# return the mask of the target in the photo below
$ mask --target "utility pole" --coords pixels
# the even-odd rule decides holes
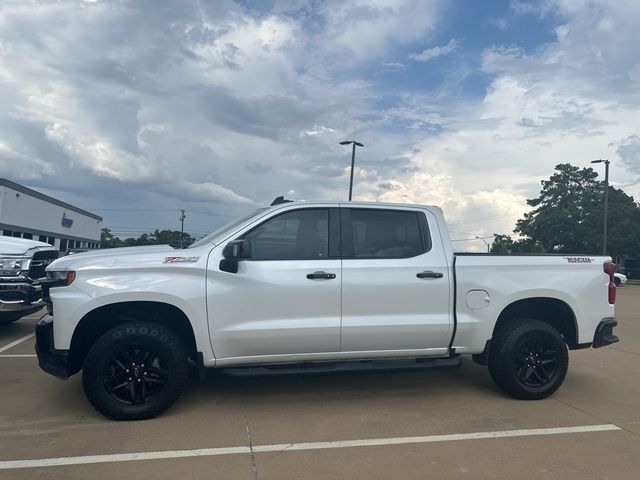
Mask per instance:
[[[356,146],[363,147],[365,146],[363,144],[354,140],[352,141],[346,141],[338,142],[342,145],[346,145],[353,144],[352,152],[351,171],[350,176],[349,197],[349,201],[353,200],[352,199],[353,179],[354,174],[355,156]]]
[[[606,256],[607,246],[607,234],[608,212],[608,196],[609,174],[609,167],[610,161],[605,159],[599,159],[591,162],[592,164],[597,163],[605,163],[605,181],[604,204],[604,215],[603,236],[603,240],[602,255]]]
[[[186,215],[185,216],[185,211],[184,209],[180,209],[181,215],[180,214],[181,227],[180,246],[181,249],[185,248],[184,247],[184,222]]]

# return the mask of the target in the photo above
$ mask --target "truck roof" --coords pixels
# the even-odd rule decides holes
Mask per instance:
[[[375,201],[371,201],[325,200],[287,200],[287,201],[270,206],[273,208],[277,208],[284,207],[288,205],[296,205],[333,204],[345,206],[347,205],[352,206],[361,206],[365,207],[376,206],[383,206],[398,208],[402,208],[413,207],[434,209],[441,210],[438,206],[432,205],[405,203],[379,202]]]

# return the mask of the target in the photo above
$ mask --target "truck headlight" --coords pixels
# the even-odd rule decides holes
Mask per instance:
[[[47,271],[47,281],[50,285],[50,287],[68,286],[75,280],[76,276],[76,272],[72,271]]]
[[[31,258],[25,257],[0,257],[0,270],[4,271],[15,272],[24,271],[28,271],[30,266]]]

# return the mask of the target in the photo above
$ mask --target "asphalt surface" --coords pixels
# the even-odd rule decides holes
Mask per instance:
[[[118,478],[143,479],[310,479],[471,478],[475,479],[522,478],[639,479],[640,468],[640,286],[629,285],[619,289],[616,310],[620,343],[612,346],[571,352],[569,373],[562,388],[549,399],[531,402],[508,399],[494,386],[486,369],[465,358],[460,369],[401,373],[247,379],[211,375],[203,384],[194,379],[177,404],[161,417],[145,422],[115,422],[104,419],[85,401],[79,376],[61,382],[38,369],[33,337],[2,351],[6,346],[32,333],[37,314],[0,328],[0,479],[107,479]],[[17,468],[11,461],[50,459],[48,466]],[[553,429],[567,426],[568,432],[540,435],[538,429]],[[132,461],[138,452],[153,452],[154,459]],[[479,438],[452,439],[451,434],[478,434]],[[71,456],[76,465],[50,466],[52,461],[68,462]],[[594,426],[606,425],[605,431],[589,431]],[[380,439],[377,445],[366,445],[366,439]],[[418,442],[407,437],[426,437]],[[356,440],[356,445],[341,443]],[[584,427],[587,431],[572,431]]]

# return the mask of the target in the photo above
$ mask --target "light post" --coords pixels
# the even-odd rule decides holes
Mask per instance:
[[[476,239],[478,239],[482,240],[485,244],[487,248],[487,253],[491,252],[490,251],[490,244],[484,239],[489,238],[494,238],[492,237],[483,237],[475,236]]]
[[[606,256],[607,244],[607,234],[608,212],[608,189],[609,171],[609,167],[610,161],[605,159],[599,159],[591,162],[592,164],[599,163],[605,163],[605,184],[604,207],[604,214],[603,237],[603,243],[602,254]]]
[[[181,227],[180,246],[181,249],[185,248],[184,247],[184,221],[186,217],[184,209],[180,209],[181,215],[180,214]]]
[[[355,156],[356,146],[364,147],[364,145],[354,140],[350,141],[344,141],[340,142],[340,145],[346,145],[353,144],[352,152],[351,171],[350,176],[349,197],[349,201],[353,200],[352,199],[353,178],[354,172]]]

